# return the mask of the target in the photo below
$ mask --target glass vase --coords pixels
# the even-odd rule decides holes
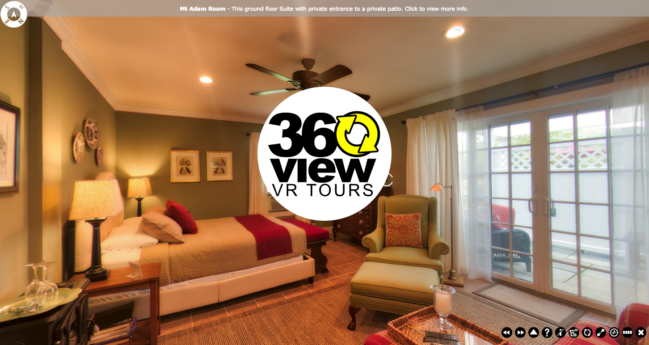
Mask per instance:
[[[43,282],[38,279],[37,268],[37,264],[33,263],[30,263],[25,266],[33,268],[34,278],[30,284],[25,288],[24,297],[26,302],[25,305],[30,305],[33,301],[39,303],[39,297],[38,293],[43,284]]]
[[[435,304],[434,306],[436,311],[440,317],[436,322],[437,326],[443,331],[451,328],[454,326],[448,321],[448,317],[452,312],[452,296],[455,292],[455,289],[449,286],[445,285],[434,285],[430,287],[434,291],[435,297]]]

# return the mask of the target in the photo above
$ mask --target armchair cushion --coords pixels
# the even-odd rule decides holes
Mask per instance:
[[[396,247],[389,247],[383,248],[379,253],[369,253],[365,258],[365,262],[375,262],[400,265],[429,268],[436,270],[441,278],[442,278],[444,270],[442,262],[437,259],[431,259],[428,255],[428,250],[423,248],[401,247],[394,246]]]
[[[422,242],[425,247],[428,243],[428,235],[430,231],[437,232],[437,202],[436,198],[429,198],[421,196],[411,195],[398,195],[385,198],[387,197],[380,197],[378,204],[378,211],[377,226],[385,228],[385,214],[406,214],[421,213],[421,226]]]
[[[393,246],[403,246],[421,248],[422,246],[421,233],[421,213],[415,213],[413,214],[386,214],[386,234],[385,243],[386,247]]]

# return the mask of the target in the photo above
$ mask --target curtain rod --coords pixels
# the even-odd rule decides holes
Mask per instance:
[[[458,109],[455,111],[460,111],[479,106],[488,106],[534,95],[537,96],[541,93],[558,90],[569,87],[586,83],[608,78],[613,77],[615,74],[647,66],[649,66],[649,62],[637,65],[593,76],[575,80],[531,91],[490,101],[483,103]],[[401,124],[407,124],[404,119]]]

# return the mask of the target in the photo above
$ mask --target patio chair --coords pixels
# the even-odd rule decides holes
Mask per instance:
[[[499,248],[509,249],[510,216],[509,207],[492,203],[492,246]],[[511,249],[520,253],[531,254],[531,240],[529,234],[521,229],[513,228],[512,235],[513,245]],[[531,257],[529,256],[513,253],[513,262],[524,262],[526,266],[526,271],[531,273]],[[493,250],[493,261],[509,261],[509,252],[498,252]],[[511,222],[513,225],[515,218],[515,209],[512,209],[511,215],[512,219]]]

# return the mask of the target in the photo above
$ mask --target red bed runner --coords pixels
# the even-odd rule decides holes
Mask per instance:
[[[257,245],[257,252],[258,260],[262,260],[268,258],[292,253],[292,244],[289,231],[284,227],[272,221],[261,215],[256,214],[254,215],[236,216],[235,219],[254,235]]]
[[[328,231],[317,226],[306,223],[294,218],[284,218],[280,220],[285,222],[290,223],[305,230],[307,241],[306,243],[324,239],[328,239],[330,235]]]

